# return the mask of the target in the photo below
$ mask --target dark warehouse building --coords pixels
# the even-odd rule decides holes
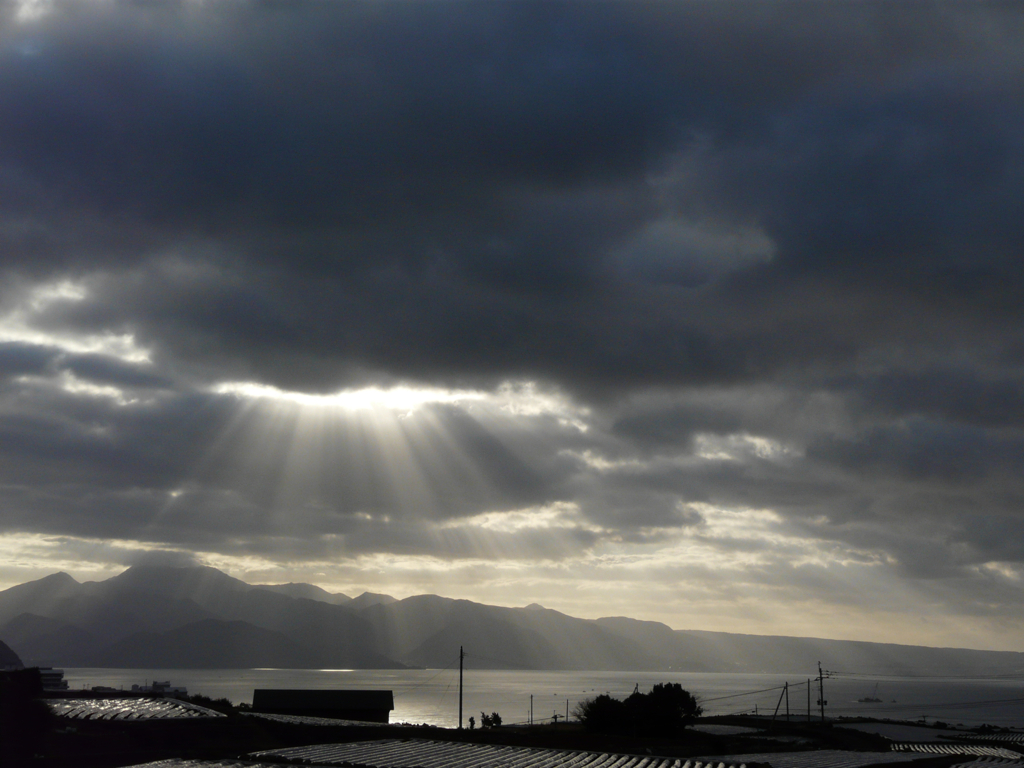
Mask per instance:
[[[390,714],[394,707],[392,690],[341,690],[319,689],[254,689],[252,711],[263,713],[320,717],[383,723],[388,723]]]

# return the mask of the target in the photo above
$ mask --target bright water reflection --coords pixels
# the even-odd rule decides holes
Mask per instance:
[[[786,702],[780,687],[789,680],[789,716],[806,720],[808,713],[807,675],[629,672],[470,671],[464,675],[464,722],[472,715],[479,719],[480,711],[499,712],[506,723],[525,723],[530,719],[531,695],[534,721],[550,720],[555,713],[561,718],[580,700],[604,693],[623,699],[637,686],[644,692],[657,682],[678,682],[701,699],[708,714],[744,712],[772,715],[778,705],[780,718],[785,716]],[[236,670],[67,668],[66,676],[72,689],[102,685],[127,688],[153,680],[169,680],[176,685],[185,685],[190,692],[250,704],[254,688],[388,688],[394,691],[396,708],[391,722],[427,723],[447,727],[458,725],[458,670],[306,670],[260,669]],[[953,678],[839,678],[825,679],[826,716],[832,717],[859,715],[908,720],[942,720],[951,724],[1024,726],[1024,679],[969,680]],[[811,682],[811,717],[819,717],[817,682]],[[859,703],[858,698],[881,698],[883,703]]]

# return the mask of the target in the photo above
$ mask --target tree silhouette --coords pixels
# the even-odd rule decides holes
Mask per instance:
[[[677,683],[656,684],[648,694],[635,692],[622,702],[605,694],[579,702],[574,710],[575,715],[589,731],[600,733],[627,733],[635,735],[660,736],[675,736],[703,712],[696,698]]]

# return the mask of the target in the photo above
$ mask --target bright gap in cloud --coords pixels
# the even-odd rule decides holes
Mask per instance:
[[[456,509],[464,513],[494,512],[491,501],[518,491],[511,483],[545,476],[538,445],[556,434],[586,429],[586,411],[557,390],[540,390],[531,383],[504,384],[488,392],[436,387],[369,387],[326,394],[301,393],[255,382],[229,381],[212,386],[209,391],[238,402],[231,419],[196,458],[193,472],[203,476],[210,471],[243,488],[260,485],[258,506],[271,526],[285,533],[306,524],[331,533],[343,517],[346,525],[359,522],[359,511],[373,511],[366,524],[389,525],[389,513],[414,519],[448,519]],[[559,512],[541,518],[545,525],[527,525],[527,518],[499,515],[480,520],[481,525],[435,530],[438,540],[455,537],[459,546],[473,545],[493,553],[503,529],[525,525],[529,532],[560,520],[559,529],[578,529],[580,523]],[[170,497],[154,524],[165,525],[189,499]]]
[[[457,403],[469,400],[481,400],[487,397],[483,393],[465,390],[449,390],[434,388],[397,387],[388,389],[370,387],[354,390],[343,390],[329,394],[313,394],[283,390],[273,386],[250,382],[225,382],[213,387],[214,393],[232,395],[245,399],[287,402],[305,406],[335,407],[350,410],[360,410],[380,407],[396,410],[412,410],[423,405],[433,403]]]
[[[373,387],[340,390],[330,394],[314,394],[284,390],[274,386],[253,382],[236,382],[219,383],[211,388],[213,393],[233,396],[253,402],[286,403],[307,407],[334,408],[351,411],[359,411],[380,409],[410,413],[429,404],[483,405],[513,417],[552,416],[560,425],[586,432],[589,427],[586,421],[590,411],[573,403],[569,398],[557,392],[542,391],[534,382],[505,382],[492,392],[473,390],[432,387],[398,386],[389,388]]]

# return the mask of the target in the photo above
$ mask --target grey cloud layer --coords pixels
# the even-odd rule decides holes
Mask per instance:
[[[286,12],[257,4],[210,4],[201,9],[66,10],[36,25],[9,26],[1,100],[7,261],[36,274],[73,265],[136,269],[128,286],[115,279],[86,322],[137,327],[171,356],[244,359],[260,377],[303,388],[332,387],[345,370],[336,357],[384,372],[423,378],[546,376],[580,387],[738,380],[817,360],[850,361],[866,344],[919,342],[920,312],[986,324],[1017,304],[1021,161],[1017,13],[980,8],[956,13],[925,3],[911,9],[695,4],[427,4],[300,6]],[[666,220],[714,227],[727,234],[753,229],[775,245],[774,263],[749,277],[688,292],[730,259],[707,244],[652,254],[623,275],[612,257],[650,225]],[[167,257],[206,263],[207,269],[168,275]],[[911,317],[898,317],[906,302],[919,304]]]
[[[1021,564],[1024,253],[1024,20],[1015,6],[998,4],[546,3],[64,4],[37,20],[18,22],[10,5],[0,34],[0,266],[7,279],[0,310],[19,305],[18,286],[69,279],[88,287],[85,300],[55,302],[31,320],[40,333],[132,333],[154,362],[139,364],[24,340],[0,344],[5,529],[134,537],[188,547],[295,552],[326,534],[344,535],[347,550],[562,557],[606,537],[638,543],[702,528],[695,503],[774,509],[805,537],[889,553],[910,576],[951,575],[994,560]],[[202,389],[222,380],[249,380],[310,392],[402,380],[479,388],[529,378],[593,408],[588,434],[547,421],[481,420],[458,407],[429,409],[432,420],[395,426],[427,459],[402,463],[350,435],[288,477],[286,438],[251,432],[241,403]],[[551,538],[488,534],[483,539],[429,525],[482,513],[576,501],[589,524]],[[66,374],[93,385],[118,387],[147,402],[129,409],[55,386]],[[388,467],[413,473],[415,493],[392,485]],[[786,450],[760,454],[743,436],[765,437]],[[618,465],[586,463],[585,451]]]

